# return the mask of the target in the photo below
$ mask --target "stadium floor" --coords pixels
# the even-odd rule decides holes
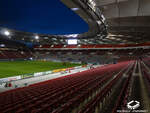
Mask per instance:
[[[37,72],[41,72],[48,71],[56,69],[66,68],[71,67],[78,66],[81,64],[67,63],[64,65],[63,63],[59,62],[42,61],[0,61],[0,78],[4,78],[12,76],[15,76],[25,74],[29,74]]]

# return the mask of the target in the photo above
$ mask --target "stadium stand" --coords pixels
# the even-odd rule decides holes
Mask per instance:
[[[3,59],[20,59],[18,58],[23,59],[24,59],[32,57],[32,53],[30,52],[17,51],[13,51],[9,50],[10,51],[6,50],[8,51],[4,50],[6,51],[0,51],[0,57],[1,61]]]
[[[123,77],[123,72],[127,71],[129,67],[133,66],[133,62],[124,62],[116,64],[111,64],[107,66],[104,66],[86,71],[74,74],[68,76],[62,77],[36,84],[30,86],[1,93],[0,96],[0,109],[2,113],[7,113],[11,112],[20,113],[45,113],[49,112],[56,113],[63,113],[70,112],[75,109],[77,111],[81,109],[76,109],[80,104],[86,100],[87,102],[85,108],[87,107],[86,111],[84,112],[89,113],[89,111],[93,111],[98,104],[98,102],[102,102],[102,100],[110,94],[114,86],[118,81],[120,79]],[[125,85],[129,82],[130,75],[123,86],[123,89],[128,86]],[[87,101],[86,99],[90,99],[89,98],[91,99]],[[108,70],[110,71],[105,71]]]

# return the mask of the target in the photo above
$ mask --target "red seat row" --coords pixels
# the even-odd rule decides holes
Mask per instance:
[[[107,97],[107,95],[109,95],[112,90],[113,87],[121,77],[125,71],[126,70],[123,71],[116,76],[112,81],[99,92],[95,97],[96,98],[94,98],[89,102],[88,103],[85,107],[78,112],[79,113],[94,113],[95,112],[95,108],[101,103],[102,103],[105,97]]]
[[[132,74],[131,72],[128,77],[125,82],[124,81],[123,87],[121,91],[119,96],[118,97],[117,101],[114,108],[113,107],[112,113],[116,113],[118,109],[119,110],[122,110],[122,106],[123,108],[127,103],[127,99],[129,92],[128,87],[129,89],[129,84]]]
[[[6,51],[2,50],[4,51],[0,51],[0,59],[10,59],[23,58],[28,58],[32,57],[32,54],[28,52],[24,52],[22,53],[23,52],[13,51]]]

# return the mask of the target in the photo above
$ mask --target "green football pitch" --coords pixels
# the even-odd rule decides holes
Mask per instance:
[[[81,64],[67,63],[64,65],[63,63],[59,62],[42,61],[1,61],[0,64],[0,78],[8,77],[12,76],[16,76],[19,75],[32,73],[36,72],[40,72],[49,71],[51,70],[64,68],[78,66]]]

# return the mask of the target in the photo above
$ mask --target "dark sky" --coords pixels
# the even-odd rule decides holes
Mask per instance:
[[[87,32],[88,30],[88,24],[84,22],[81,18],[68,8],[59,0],[0,0],[0,26],[22,31],[38,33],[49,34],[73,34]]]

